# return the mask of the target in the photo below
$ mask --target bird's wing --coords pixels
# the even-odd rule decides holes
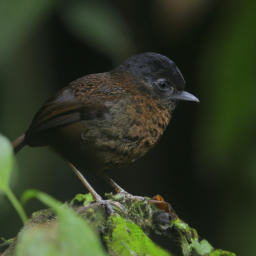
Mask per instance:
[[[80,116],[79,111],[82,106],[80,102],[75,99],[68,88],[66,87],[50,98],[45,102],[36,114],[33,120],[31,125],[26,133],[34,133],[38,132],[54,127],[66,124],[72,122],[78,121]]]
[[[79,99],[73,95],[72,91],[68,86],[47,100],[39,110],[35,116],[33,120],[31,125],[26,133],[26,134],[30,134],[40,132],[52,128],[84,120],[92,119],[92,118],[103,115],[107,110],[103,97],[99,97],[102,99],[97,99],[96,95],[88,95],[88,98],[84,101]]]
[[[76,80],[47,100],[39,110],[35,116],[30,127],[26,133],[26,135],[41,132],[56,127],[80,121],[81,120],[87,120],[104,115],[112,105],[108,102],[113,102],[120,98],[130,94],[130,92],[125,88],[111,79],[111,76],[107,73],[102,73],[82,77]],[[126,86],[129,88],[132,86]]]

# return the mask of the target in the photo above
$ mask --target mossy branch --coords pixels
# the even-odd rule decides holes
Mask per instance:
[[[213,248],[207,241],[200,238],[195,230],[181,220],[171,208],[169,204],[161,200],[161,196],[153,199],[132,196],[124,193],[115,195],[110,194],[106,194],[107,199],[104,203],[94,202],[90,194],[82,195],[78,195],[72,200],[65,203],[65,206],[72,209],[79,215],[89,223],[93,230],[100,235],[104,244],[107,248],[110,255],[118,256],[133,255],[154,255],[161,256],[172,254],[153,243],[148,236],[152,231],[159,235],[167,236],[179,244],[184,256],[234,256],[236,254]],[[10,246],[3,252],[3,256],[14,256],[16,248],[25,234],[29,242],[29,236],[33,236],[41,230],[47,230],[46,237],[40,237],[40,243],[55,243],[58,238],[56,227],[58,223],[58,218],[52,209],[48,209],[33,213],[31,218],[25,226],[21,230],[14,240],[4,242]]]

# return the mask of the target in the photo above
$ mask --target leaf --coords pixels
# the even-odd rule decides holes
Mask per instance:
[[[127,25],[120,14],[114,9],[103,2],[99,4],[94,2],[82,1],[79,2],[73,1],[64,11],[63,19],[68,29],[76,36],[87,43],[92,47],[110,57],[116,62],[122,61],[136,52],[136,48]]]
[[[9,186],[10,177],[13,166],[13,150],[11,145],[8,139],[0,134],[0,189],[2,189],[4,191],[8,190]]]
[[[56,256],[85,255],[105,255],[103,248],[99,239],[89,226],[86,221],[81,218],[71,209],[64,208],[60,202],[46,194],[35,190],[29,190],[24,193],[22,200],[24,202],[32,197],[36,197],[45,204],[53,208],[59,217],[56,225],[56,229],[50,231],[47,229],[37,229],[35,228],[24,233],[21,237],[21,241],[17,247],[16,256],[52,255]]]
[[[14,158],[13,153],[13,149],[8,139],[3,136],[0,133],[0,190],[4,191],[4,192],[21,218],[24,224],[26,223],[27,219],[26,213],[13,193],[9,187],[10,178],[13,167],[13,162]]]

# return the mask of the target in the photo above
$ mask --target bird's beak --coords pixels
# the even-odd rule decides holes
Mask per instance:
[[[172,99],[187,101],[190,101],[199,102],[199,99],[197,98],[193,95],[185,91],[179,92],[176,91],[172,93],[171,98]]]

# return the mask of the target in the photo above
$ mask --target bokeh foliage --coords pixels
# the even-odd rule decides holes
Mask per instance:
[[[256,87],[256,35],[255,31],[256,17],[254,13],[256,3],[250,0],[240,1],[197,1],[178,0],[124,1],[111,0],[105,1],[58,1],[0,0],[0,132],[13,140],[26,130],[35,112],[50,95],[73,80],[87,74],[107,71],[134,53],[150,51],[161,53],[173,59],[182,72],[187,82],[186,90],[196,95],[201,100],[200,104],[181,103],[175,111],[171,124],[156,147],[143,158],[117,172],[108,173],[130,193],[151,196],[160,193],[188,223],[197,228],[198,232],[216,247],[223,248],[245,256],[256,255],[256,247],[253,239],[256,210],[256,154],[255,119],[256,105],[254,100]],[[26,188],[38,188],[64,201],[78,193],[87,193],[62,161],[48,150],[26,148],[19,153],[17,160],[20,169],[14,173],[12,186],[18,197]],[[20,221],[5,197],[0,195],[0,236],[7,238],[14,236],[21,225]],[[97,175],[89,172],[86,176],[98,192],[102,194],[111,190]],[[28,204],[27,209],[28,214],[42,206],[35,203]],[[173,251],[167,241],[161,241],[165,247]]]

